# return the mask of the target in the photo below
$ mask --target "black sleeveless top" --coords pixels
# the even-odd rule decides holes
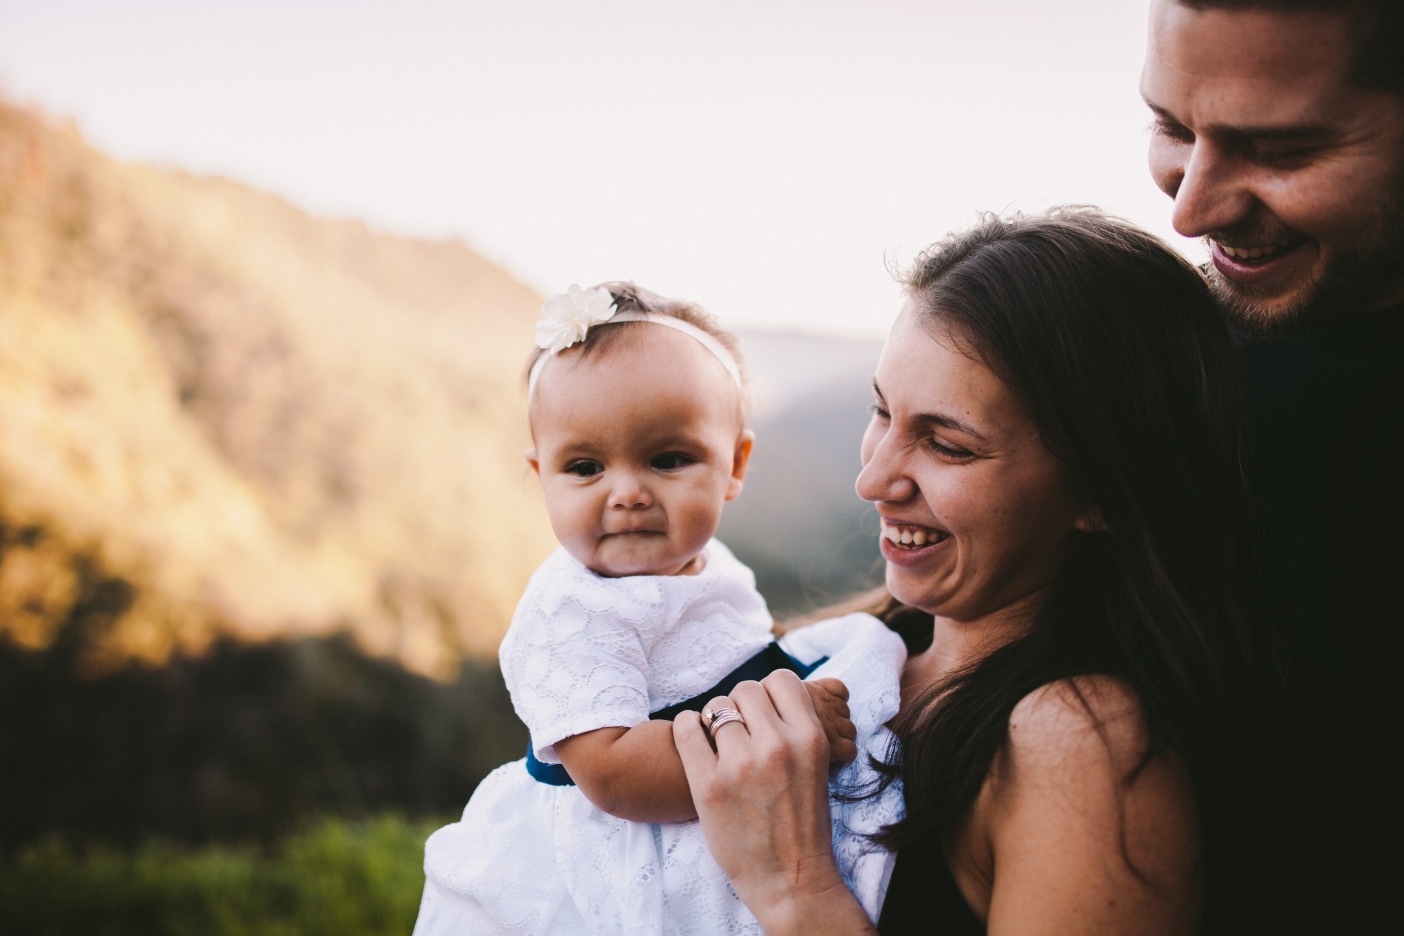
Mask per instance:
[[[899,851],[878,922],[880,936],[905,936],[909,934],[949,936],[984,936],[986,929],[962,897],[950,870],[938,837],[933,835],[904,847]]]

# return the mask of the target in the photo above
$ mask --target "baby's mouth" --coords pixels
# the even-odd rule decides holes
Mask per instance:
[[[896,547],[906,549],[916,549],[936,544],[949,536],[946,532],[924,527],[905,524],[891,524],[884,520],[881,523],[881,535]]]

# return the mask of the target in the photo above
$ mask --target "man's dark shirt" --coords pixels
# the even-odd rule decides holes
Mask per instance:
[[[1327,332],[1281,340],[1244,342],[1240,347],[1249,405],[1249,479],[1265,520],[1268,582],[1299,687],[1264,765],[1275,773],[1252,810],[1258,829],[1257,866],[1240,868],[1247,894],[1260,893],[1256,914],[1262,932],[1368,932],[1381,919],[1401,920],[1393,895],[1399,888],[1401,762],[1400,695],[1404,616],[1399,587],[1404,577],[1404,306],[1344,321]]]

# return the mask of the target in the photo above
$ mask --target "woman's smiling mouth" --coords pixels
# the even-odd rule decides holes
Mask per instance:
[[[881,535],[896,548],[916,549],[929,545],[933,545],[945,539],[949,535],[942,531],[924,527],[906,524],[893,524],[881,518]]]

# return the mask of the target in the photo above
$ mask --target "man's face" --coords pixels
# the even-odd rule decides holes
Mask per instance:
[[[1277,13],[1258,10],[1192,10],[1172,0],[1153,0],[1148,51],[1142,78],[1142,95],[1156,116],[1148,159],[1156,184],[1174,199],[1173,223],[1178,233],[1207,239],[1212,262],[1210,278],[1222,302],[1249,332],[1270,333],[1312,323],[1343,309],[1376,309],[1404,298],[1404,96],[1358,87],[1349,80],[1352,50],[1347,16],[1332,12]]]

